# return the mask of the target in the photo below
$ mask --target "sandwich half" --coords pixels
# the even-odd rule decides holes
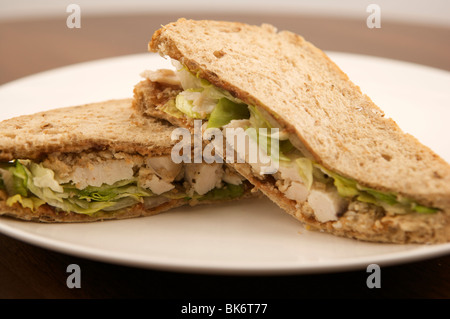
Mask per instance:
[[[0,123],[0,214],[30,221],[53,222],[85,222],[136,217],[153,215],[179,206],[212,203],[252,196],[251,192],[252,186],[231,168],[219,163],[185,163],[172,161],[171,151],[177,142],[170,137],[175,127],[152,118],[137,115],[131,107],[131,98],[56,109],[6,120]]]
[[[383,111],[371,101],[325,53],[300,36],[288,31],[279,32],[271,25],[256,26],[233,22],[180,19],[155,31],[149,45],[149,50],[171,59],[175,70],[152,70],[143,72],[144,80],[136,85],[134,91],[134,107],[142,114],[165,119],[178,126],[193,129],[197,120],[201,121],[203,129],[220,129],[241,128],[246,132],[257,132],[266,137],[266,141],[248,135],[258,147],[258,151],[280,164],[271,174],[261,170],[261,162],[249,160],[249,154],[238,154],[245,162],[228,161],[243,176],[288,213],[305,224],[307,228],[331,233],[335,235],[369,241],[396,243],[440,243],[450,241],[450,165],[412,136],[403,132],[393,120],[385,117]],[[271,143],[279,145],[276,152],[271,152],[268,147]],[[265,133],[274,129],[278,129],[276,136]]]

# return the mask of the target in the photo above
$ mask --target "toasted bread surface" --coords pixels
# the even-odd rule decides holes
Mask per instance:
[[[171,148],[177,142],[171,140],[172,126],[150,117],[145,118],[136,114],[131,105],[132,99],[121,99],[63,108],[55,109],[35,114],[25,115],[5,120],[0,123],[0,161],[6,161],[17,159],[28,159],[37,160],[49,153],[56,152],[66,153],[73,152],[108,150],[118,152],[122,151],[144,155],[156,155],[170,154]]]

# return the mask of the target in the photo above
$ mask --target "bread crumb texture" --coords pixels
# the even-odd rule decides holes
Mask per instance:
[[[46,154],[54,152],[66,153],[72,152],[109,150],[113,152],[122,152],[137,153],[143,155],[155,155],[170,154],[171,147],[177,142],[171,141],[171,135],[173,127],[155,119],[138,115],[131,106],[132,99],[121,99],[89,104],[85,105],[55,109],[35,114],[16,117],[0,122],[0,160],[5,161],[16,159],[30,159],[37,160],[43,158]]]

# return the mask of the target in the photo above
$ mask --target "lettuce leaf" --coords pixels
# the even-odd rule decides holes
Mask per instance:
[[[395,205],[400,203],[397,198],[397,195],[392,193],[387,192],[383,192],[371,189],[366,187],[362,187],[358,185],[358,187],[361,191],[365,192],[370,195],[377,200],[384,202],[390,205]]]
[[[306,158],[299,158],[295,160],[295,162],[299,168],[298,171],[300,176],[304,184],[307,188],[308,190],[311,189],[312,183],[313,185],[313,181],[314,175],[313,177],[313,172],[314,166],[313,168],[313,163],[310,159]]]
[[[15,165],[14,168],[10,168],[9,170],[12,174],[13,176],[13,180],[14,194],[19,194],[25,197],[28,195],[27,187],[28,183],[28,176],[23,165],[18,161],[15,161]]]
[[[15,204],[15,203],[19,203],[22,207],[32,209],[30,210],[34,211],[39,207],[46,203],[43,200],[33,196],[29,197],[23,197],[19,194],[17,194],[7,198],[6,204],[7,206],[11,206]]]
[[[123,208],[125,203],[128,206],[139,202],[143,196],[154,196],[151,192],[138,187],[135,180],[120,181],[112,185],[104,185],[100,187],[94,187],[90,186],[82,190],[78,190],[74,185],[68,184],[60,185],[55,179],[53,171],[41,165],[28,161],[15,161],[15,165],[9,168],[14,178],[14,191],[8,193],[9,197],[7,201],[8,206],[18,202],[24,207],[34,209],[45,203],[58,208],[64,211],[85,214],[92,214],[102,210],[111,210]]]
[[[262,114],[258,109],[256,106],[248,105],[248,109],[249,109],[251,115],[250,118],[250,122],[252,127],[257,129],[260,128],[267,128],[269,129],[274,127],[270,124],[270,123]]]
[[[15,193],[13,185],[13,177],[12,173],[10,169],[14,164],[10,162],[4,163],[5,162],[0,162],[0,189],[4,190],[7,194],[11,194],[11,195]]]
[[[277,160],[286,161],[291,161],[291,159],[285,155],[294,149],[294,147],[290,141],[285,137],[281,137],[279,133],[278,138],[278,147],[276,150],[276,154],[270,154],[271,146],[272,135],[266,134],[266,147],[263,147],[263,150],[269,155],[273,157]],[[256,106],[248,105],[250,116],[249,120],[252,127],[256,129],[258,141],[260,139],[259,135],[263,132],[259,129],[267,129],[267,132],[270,132],[273,127],[269,120],[267,120],[260,110]]]
[[[246,104],[238,103],[233,102],[226,98],[220,98],[216,106],[211,113],[208,121],[207,128],[219,128],[229,123],[233,120],[248,119],[250,116],[250,114]]]
[[[292,143],[288,140],[280,140],[279,143],[279,148],[281,152],[281,153],[286,154],[294,150],[294,147]]]
[[[183,113],[187,115],[189,118],[200,119],[206,118],[206,116],[202,116],[202,115],[198,113],[193,111],[193,109],[194,105],[193,105],[192,101],[188,100],[184,95],[178,94],[175,101],[175,105],[178,110]]]
[[[32,177],[32,182],[35,186],[43,188],[49,188],[55,192],[64,192],[63,187],[55,180],[53,171],[35,163],[30,163],[30,169]],[[22,166],[23,171],[25,172],[24,166]]]
[[[63,202],[60,206],[61,209],[68,212],[73,212],[81,214],[91,215],[103,210],[110,208],[115,205],[115,202],[90,202],[74,198],[69,198]]]
[[[176,118],[180,118],[183,117],[184,113],[179,110],[176,106],[175,99],[170,99],[169,101],[164,104],[161,108],[161,110],[170,115]]]
[[[435,213],[440,209],[429,207],[424,206],[414,203],[413,203],[412,208],[413,211],[424,214],[430,214]]]
[[[17,203],[27,208],[34,210],[45,203],[63,211],[89,215],[94,214],[100,211],[113,211],[131,206],[137,203],[142,202],[144,197],[156,196],[151,191],[138,186],[136,179],[125,180],[117,182],[112,185],[108,185],[104,184],[100,187],[90,186],[80,190],[74,184],[59,184],[55,178],[53,171],[39,164],[34,163],[30,161],[16,161],[6,166],[2,164],[2,169],[7,170],[9,174],[15,181],[9,190],[7,190],[8,196],[6,204],[11,206]],[[222,189],[214,189],[202,196],[194,196],[199,200],[217,200],[240,197],[244,192],[244,185],[238,185],[226,184]],[[187,199],[193,198],[178,190],[178,192],[170,192],[160,195],[168,198]]]
[[[121,199],[125,197],[131,197],[137,200],[142,197],[149,196],[153,196],[152,192],[143,188],[136,186],[136,181],[133,179],[129,180],[119,181],[111,185],[103,184],[101,187],[89,186],[81,190],[79,190],[69,185],[64,187],[65,190],[75,194],[77,198],[91,202],[92,201],[102,201],[100,202],[115,201]]]
[[[217,188],[213,189],[204,195],[197,198],[200,200],[223,200],[237,198],[243,195],[245,190],[244,191],[244,187],[242,184],[238,185],[231,184],[227,184],[221,188]]]
[[[375,198],[369,194],[365,193],[359,193],[356,195],[356,199],[361,202],[364,202],[374,204],[376,205],[379,204],[376,198]],[[349,197],[351,197],[350,195]]]
[[[177,69],[182,88],[186,91],[200,89],[196,92],[201,92],[204,96],[210,99],[216,100],[220,100],[222,98],[226,98],[231,101],[238,104],[243,102],[237,98],[233,97],[228,91],[221,89],[215,86],[211,83],[205,79],[200,78],[198,73],[194,74],[187,69],[187,67],[178,64]]]
[[[318,168],[333,179],[338,192],[343,197],[350,198],[354,198],[359,201],[374,204],[383,207],[387,210],[399,214],[407,213],[412,211],[420,213],[436,213],[439,209],[420,205],[414,201],[409,199],[400,199],[397,194],[390,192],[385,192],[362,186],[355,181],[325,169],[321,164],[313,164]]]
[[[217,106],[222,107],[220,100],[226,99],[231,103],[242,104],[242,101],[232,96],[228,91],[220,89],[204,79],[199,78],[198,74],[194,74],[185,67],[180,64],[177,66],[178,76],[184,91],[177,95],[175,99],[175,105],[178,110],[186,115],[187,117],[195,119],[207,119]],[[174,113],[169,104],[168,107],[163,107],[162,110],[170,114],[175,114],[174,116],[180,116],[176,113]],[[223,109],[218,111],[215,118],[217,119]]]
[[[178,65],[176,65],[178,78],[180,79],[180,82],[183,89],[186,90],[191,88],[195,88],[202,87],[202,79],[199,77],[191,73],[187,68],[187,67],[182,65],[177,62],[179,61],[172,61]]]
[[[334,184],[336,187],[340,196],[345,197],[353,197],[361,194],[361,192],[358,188],[356,182],[350,179],[342,177],[340,175],[328,172],[328,175],[333,174],[331,175],[334,180]]]
[[[205,80],[202,80],[201,85],[203,89],[202,94],[209,98],[217,101],[223,98],[224,98],[234,103],[239,104],[243,104],[243,102],[239,99],[232,96],[228,91],[220,89],[209,82]]]

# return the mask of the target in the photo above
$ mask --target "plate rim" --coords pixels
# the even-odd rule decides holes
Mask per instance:
[[[337,261],[306,265],[299,264],[281,265],[276,264],[271,266],[250,264],[245,266],[235,264],[222,266],[215,264],[203,265],[199,263],[181,264],[178,259],[176,264],[172,259],[165,263],[163,259],[155,260],[149,260],[143,257],[137,258],[135,254],[128,255],[123,253],[112,255],[98,248],[87,247],[77,244],[62,242],[52,238],[46,238],[20,229],[16,229],[10,225],[4,223],[0,217],[0,233],[20,241],[37,247],[64,254],[105,263],[120,265],[128,267],[197,274],[224,275],[252,275],[256,276],[267,275],[295,275],[329,273],[348,271],[365,270],[369,264],[376,264],[382,267],[396,266],[443,256],[450,254],[450,243],[427,245],[410,245],[416,247],[409,250],[387,253],[377,256],[366,256],[352,257],[350,262],[346,259]],[[25,221],[20,221],[7,217],[15,223],[28,223]]]

